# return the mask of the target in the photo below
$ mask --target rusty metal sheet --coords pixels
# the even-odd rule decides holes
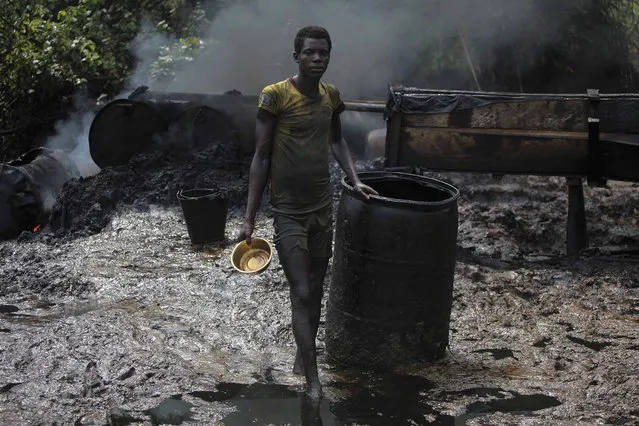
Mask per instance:
[[[396,152],[394,161],[387,163],[388,167],[415,166],[444,171],[569,176],[586,176],[588,172],[588,134],[584,132],[568,132],[521,130],[473,129],[420,128],[402,127],[399,132],[401,137],[392,151]],[[603,178],[614,180],[639,181],[639,135],[601,133],[601,155],[599,160]]]
[[[554,100],[541,100],[539,101],[514,101],[495,103],[471,109],[456,110],[449,113],[431,114],[405,114],[406,127],[446,127],[469,128],[505,129],[554,130],[565,131],[587,131],[587,117],[593,113],[590,103],[585,100],[558,101]]]
[[[587,169],[587,134],[578,132],[543,132],[521,131],[512,132],[492,130],[425,128],[416,128],[404,127],[401,131],[401,139],[396,166],[405,165],[414,165],[439,170],[446,170],[472,172],[513,173],[551,175],[583,175]]]

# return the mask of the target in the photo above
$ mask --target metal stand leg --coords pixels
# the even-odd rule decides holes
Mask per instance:
[[[567,225],[567,255],[572,256],[577,255],[588,246],[587,235],[587,226],[586,222],[582,178],[567,178],[566,182],[568,186],[569,196],[568,216]]]

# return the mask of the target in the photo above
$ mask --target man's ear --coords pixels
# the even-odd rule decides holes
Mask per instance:
[[[297,63],[299,63],[299,54],[295,51],[294,50],[293,55],[294,61]]]

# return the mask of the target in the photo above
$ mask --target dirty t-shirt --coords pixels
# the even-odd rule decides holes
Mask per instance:
[[[315,97],[309,97],[302,94],[296,87],[291,78],[265,87],[259,97],[258,106],[274,115],[276,119],[271,157],[270,178],[270,198],[274,212],[286,214],[304,214],[319,210],[331,204],[332,200],[328,151],[332,136],[332,117],[334,112],[341,112],[343,106],[338,89],[332,84],[319,83],[319,94]]]

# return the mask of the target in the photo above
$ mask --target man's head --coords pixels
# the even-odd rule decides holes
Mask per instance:
[[[294,57],[295,61],[299,66],[299,72],[305,76],[320,79],[326,71],[330,58],[330,54],[332,47],[332,42],[329,34],[323,27],[315,26],[308,26],[299,30],[294,41]]]

